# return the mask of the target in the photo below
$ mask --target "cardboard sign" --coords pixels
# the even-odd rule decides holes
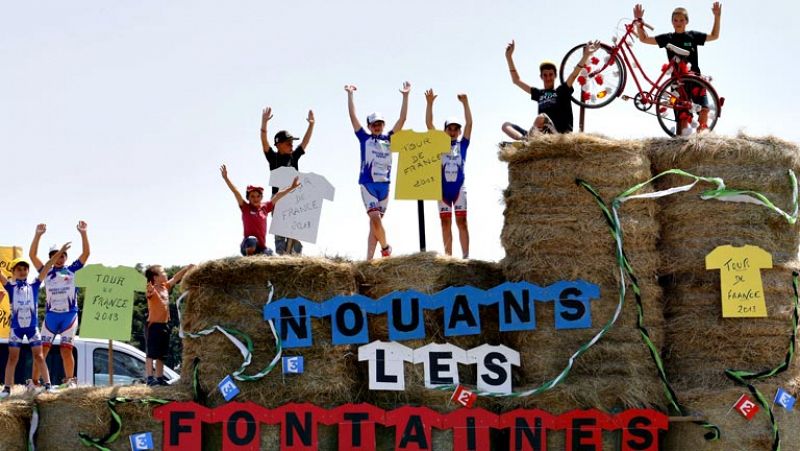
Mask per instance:
[[[760,247],[748,245],[739,247],[726,245],[718,247],[706,256],[706,269],[719,269],[721,273],[722,317],[767,317],[767,312],[760,269],[772,268],[772,256]]]
[[[301,186],[284,196],[274,207],[272,222],[269,228],[270,234],[291,238],[310,243],[315,243],[317,238],[323,201],[325,199],[333,202],[335,190],[325,177],[314,173],[300,173],[291,166],[276,168],[270,174],[270,185],[283,188],[290,186],[295,177],[299,177]]]
[[[76,274],[76,286],[85,287],[85,293],[80,330],[80,335],[85,338],[95,338],[125,341],[129,341],[131,337],[131,330],[134,295],[135,291],[146,292],[146,277],[134,268],[121,266],[111,268],[98,264],[87,265]]]
[[[416,132],[409,130],[402,130],[392,136],[390,149],[394,152],[399,152],[396,191],[396,199],[415,200],[442,200],[441,175],[441,154],[451,152],[451,138],[443,131],[433,130],[423,133]]]
[[[0,338],[9,338],[10,332],[10,327],[11,315],[10,310],[9,297],[4,288],[0,285]],[[13,247],[0,247],[0,270],[7,279],[11,276],[9,268],[11,261],[22,256],[22,247],[11,246]]]

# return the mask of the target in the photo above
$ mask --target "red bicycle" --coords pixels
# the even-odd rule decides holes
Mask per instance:
[[[573,102],[587,108],[599,108],[607,105],[618,97],[633,101],[635,107],[641,111],[656,116],[663,130],[670,136],[687,135],[704,129],[713,130],[720,116],[724,98],[720,98],[710,82],[710,78],[692,73],[686,62],[682,60],[690,53],[671,44],[667,46],[676,56],[663,66],[659,77],[654,82],[649,78],[639,63],[632,49],[635,27],[640,23],[653,31],[651,26],[637,18],[625,25],[625,32],[622,38],[612,37],[613,46],[603,43],[582,69],[577,80],[581,90],[576,90],[572,97]],[[580,63],[585,43],[571,49],[564,58],[560,66],[561,81],[564,82],[564,74]],[[632,97],[623,94],[629,73],[636,84],[637,93]],[[650,88],[646,91],[637,76],[636,69]]]

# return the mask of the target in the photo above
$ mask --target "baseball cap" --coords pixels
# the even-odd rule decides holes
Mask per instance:
[[[447,118],[444,124],[445,129],[446,128],[450,125],[458,125],[459,127],[462,125],[460,119],[456,117],[450,117],[448,118]]]
[[[274,139],[275,144],[278,144],[287,141],[291,140],[295,140],[299,139],[295,137],[285,130],[281,130],[275,134]]]
[[[51,257],[57,253],[60,249],[60,248],[58,245],[54,244],[49,249],[48,253],[48,257]]]
[[[380,121],[385,122],[384,115],[383,117],[382,113],[376,112],[374,112],[367,116],[367,124],[370,125],[373,123]]]
[[[545,60],[540,63],[539,68],[540,72],[543,70],[547,69],[551,69],[555,71],[557,70],[557,66],[554,62],[547,60]]]
[[[10,270],[13,271],[17,265],[23,265],[29,268],[30,266],[28,262],[22,258],[16,258],[10,262],[9,267]]]

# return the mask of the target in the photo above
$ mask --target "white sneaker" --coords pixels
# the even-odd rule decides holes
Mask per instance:
[[[77,388],[78,386],[77,382],[77,378],[73,377],[66,380],[65,384],[66,388]]]
[[[10,387],[7,387],[7,386],[1,391],[0,392],[0,399],[4,399],[10,396]]]
[[[33,380],[29,379],[27,380],[26,381],[26,386],[25,384],[26,390],[26,391],[31,392],[36,391],[38,387],[36,384],[34,384]]]
[[[59,391],[59,387],[55,385],[50,385],[50,386],[45,388],[45,391],[48,393],[55,393]]]

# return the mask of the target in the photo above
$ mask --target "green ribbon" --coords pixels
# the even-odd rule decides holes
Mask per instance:
[[[271,372],[277,365],[281,358],[282,354],[282,343],[277,333],[272,320],[267,321],[275,341],[276,347],[276,354],[268,365],[255,374],[251,375],[243,374],[252,362],[253,348],[253,343],[250,337],[245,333],[233,328],[225,327],[218,325],[196,332],[184,332],[182,325],[182,318],[180,306],[183,299],[188,293],[188,290],[176,302],[178,311],[179,321],[179,336],[182,338],[199,338],[215,332],[220,332],[239,350],[243,357],[243,362],[238,369],[231,374],[234,379],[240,381],[256,381],[261,379]],[[266,305],[273,301],[274,288],[272,284],[268,282],[269,292],[268,299]]]
[[[81,442],[84,446],[95,448],[102,451],[111,451],[106,445],[112,443],[118,439],[122,428],[122,419],[116,410],[117,404],[132,403],[139,403],[147,405],[155,404],[163,405],[172,401],[156,398],[146,398],[136,399],[121,397],[112,397],[107,400],[107,404],[110,412],[110,428],[108,433],[102,437],[98,438],[94,438],[82,432],[78,433]]]
[[[759,372],[752,372],[741,370],[729,369],[725,370],[725,375],[736,383],[746,387],[757,400],[760,405],[768,412],[773,435],[772,451],[780,451],[781,447],[781,443],[779,431],[772,409],[768,401],[750,381],[757,381],[767,379],[787,370],[793,359],[795,351],[795,342],[797,334],[798,324],[798,272],[794,271],[792,275],[793,295],[793,305],[792,334],[789,340],[789,347],[783,362],[774,368],[763,370]]]

